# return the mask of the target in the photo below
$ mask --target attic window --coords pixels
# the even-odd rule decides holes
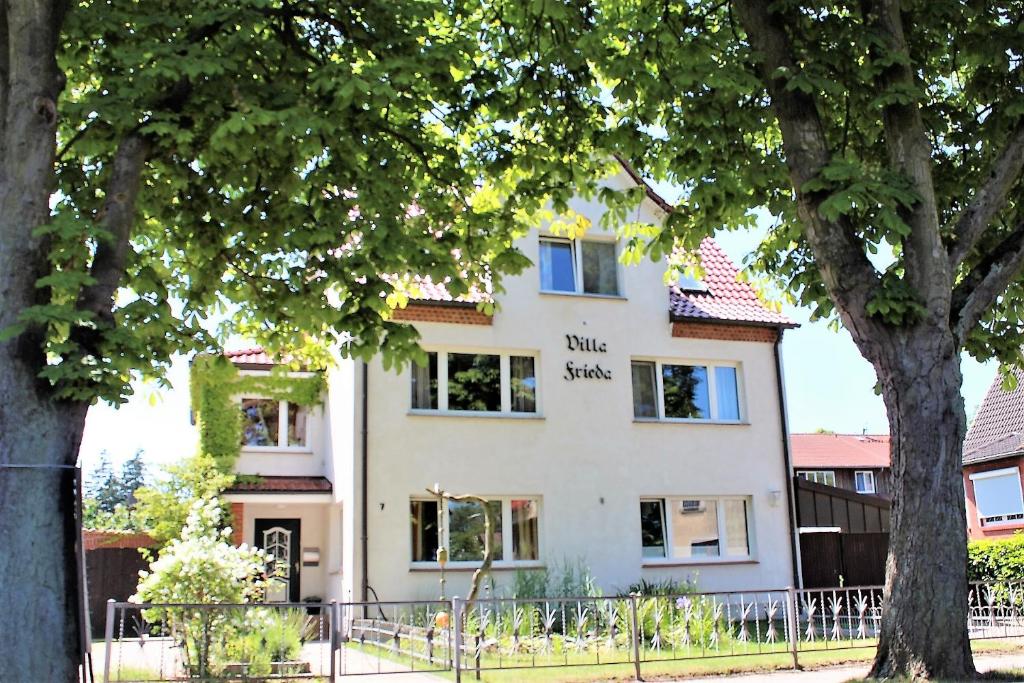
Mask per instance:
[[[615,241],[606,240],[572,240],[560,238],[542,237],[539,244],[539,267],[541,278],[541,291],[616,296],[620,294],[618,282],[618,261]]]

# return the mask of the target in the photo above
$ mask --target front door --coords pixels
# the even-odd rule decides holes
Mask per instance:
[[[273,556],[274,560],[268,567],[268,573],[277,573],[271,580],[267,591],[266,602],[298,602],[300,594],[300,519],[264,519],[256,518],[255,523],[255,545]]]

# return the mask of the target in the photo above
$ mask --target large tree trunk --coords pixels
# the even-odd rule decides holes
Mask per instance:
[[[18,683],[77,681],[76,668],[80,660],[79,596],[75,549],[78,534],[74,511],[73,469],[88,405],[53,401],[50,385],[37,377],[45,365],[44,330],[35,325],[0,344],[0,560],[0,681]],[[48,291],[36,287],[36,280],[48,271],[47,244],[34,230],[49,219],[49,197],[53,189],[57,99],[65,80],[56,65],[58,37],[65,7],[61,1],[0,0],[0,105],[0,330],[11,326],[26,307],[48,301]]]
[[[880,642],[872,671],[874,677],[910,676],[956,680],[972,679],[975,673],[967,629],[966,521],[961,469],[961,454],[965,428],[959,355],[949,330],[917,330],[875,363],[887,409],[892,438],[893,505]]]
[[[87,405],[54,403],[39,393],[38,381],[4,350],[0,354],[0,462],[4,465],[32,465],[24,468],[0,467],[0,539],[4,539],[0,560],[0,593],[3,612],[0,616],[0,680],[13,683],[77,681],[76,669],[81,661],[79,617],[80,602],[76,548],[79,532],[75,517],[76,491],[72,466],[77,455]]]

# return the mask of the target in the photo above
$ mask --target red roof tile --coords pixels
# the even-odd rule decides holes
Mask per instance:
[[[240,365],[262,365],[271,366],[277,364],[264,352],[263,348],[256,347],[238,350],[229,350],[224,352],[224,356],[229,359],[232,363]]]
[[[768,308],[749,284],[738,279],[739,270],[711,237],[706,237],[699,247],[699,256],[704,275],[702,282],[708,291],[684,290],[677,286],[670,287],[670,320],[702,320],[740,322],[785,327],[796,327],[795,323],[784,315]]]
[[[246,480],[237,481],[225,491],[228,493],[328,493],[332,491],[332,483],[324,477],[312,476],[260,476],[257,480],[246,481]]]
[[[792,462],[794,467],[799,469],[814,468],[839,468],[860,467],[881,468],[890,466],[890,435],[869,435],[823,434],[813,434],[792,434],[790,438]]]
[[[1005,391],[1002,386],[1002,376],[997,374],[979,408],[973,422],[967,432],[963,449],[963,463],[965,464],[994,459],[1024,451],[1024,371],[1015,368],[1013,372],[1017,380],[1017,387],[1011,391]]]

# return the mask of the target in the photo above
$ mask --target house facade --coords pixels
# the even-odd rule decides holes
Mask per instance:
[[[790,438],[794,475],[811,482],[832,486],[862,494],[891,497],[890,435],[814,433],[791,434]]]
[[[497,524],[492,575],[498,590],[511,590],[518,573],[583,566],[607,593],[622,590],[640,580],[689,580],[706,590],[776,588],[795,584],[795,542],[778,344],[789,321],[763,304],[711,239],[700,247],[703,280],[669,288],[664,282],[665,264],[645,260],[636,266],[621,266],[615,234],[599,228],[602,205],[578,199],[572,208],[593,222],[583,239],[570,240],[537,229],[518,244],[535,265],[507,280],[493,316],[480,311],[474,301],[453,301],[441,286],[423,283],[422,296],[394,315],[417,328],[428,363],[397,371],[343,359],[328,374],[324,404],[306,409],[254,396],[238,396],[245,424],[237,472],[249,475],[227,493],[235,518],[236,540],[263,547],[288,560],[288,575],[275,599],[408,600],[438,598],[442,589],[437,547],[446,548],[445,595],[466,595],[472,573],[482,558],[483,516],[476,504],[440,500],[433,491],[478,495],[490,501]],[[268,372],[273,362],[257,349],[228,355],[244,373]],[[671,208],[648,188],[638,219],[660,222]],[[624,188],[642,182],[626,167],[608,182]]]
[[[1014,368],[1016,387],[1010,390],[1004,389],[1002,377],[997,375],[986,394],[966,435],[963,451],[963,472],[967,514],[968,535],[973,540],[1007,536],[1024,529],[1024,499],[1022,495],[1021,478],[1024,471],[1024,384],[1024,372]]]

